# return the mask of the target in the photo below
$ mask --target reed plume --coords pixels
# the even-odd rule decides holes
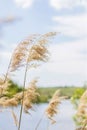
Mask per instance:
[[[40,37],[36,39],[35,43],[33,45],[29,47],[28,52],[26,58],[27,56],[26,60],[25,73],[24,78],[24,80],[23,91],[25,88],[27,75],[28,67],[31,66],[34,67],[34,65],[37,66],[38,64],[38,62],[46,62],[48,58],[48,51],[46,45],[49,41],[50,38],[56,35],[56,33],[54,32],[50,32],[43,35],[40,35]],[[22,103],[20,113],[19,123],[18,130],[20,130],[21,120],[23,107],[22,106],[23,106],[24,98],[24,90],[23,92],[23,96]],[[32,65],[33,63],[33,66]]]
[[[81,97],[80,100],[78,108],[76,115],[77,122],[79,123],[81,127],[77,129],[83,130],[87,130],[87,90],[86,90]]]
[[[24,41],[20,42],[16,48],[13,53],[9,64],[8,67],[6,74],[4,79],[1,79],[0,77],[0,98],[3,98],[1,99],[0,100],[0,105],[4,106],[6,107],[11,106],[15,105],[14,106],[18,104],[18,100],[14,99],[16,98],[10,99],[2,96],[7,92],[5,91],[9,85],[8,82],[9,84],[8,80],[8,76],[9,78],[10,73],[15,71],[20,67],[25,65],[26,63],[26,59],[28,50],[28,46],[29,48],[33,43],[34,45],[34,41],[39,37],[37,36],[41,36],[38,34],[33,34],[31,35],[26,39]]]
[[[33,108],[33,103],[38,99],[36,98],[40,95],[39,94],[37,91],[37,85],[36,87],[37,80],[35,79],[31,81],[27,89],[25,89],[24,94],[24,100],[23,104],[22,104],[24,111],[24,112],[28,113],[28,110]],[[21,93],[16,93],[18,94],[14,95],[14,97],[18,102],[22,103],[21,101],[22,101],[23,96],[23,92],[19,92]]]
[[[36,59],[36,60],[40,60],[40,59],[37,59],[35,58],[35,53],[38,55],[38,58],[42,58],[39,56],[43,54],[38,55],[38,53],[42,53],[40,52],[42,50],[42,51],[46,51],[46,48],[43,45],[49,42],[48,39],[49,39],[57,34],[56,32],[50,32],[43,35],[40,34],[32,34],[32,35],[30,35],[27,39],[24,40],[25,40],[19,43],[18,46],[15,49],[13,53],[9,65],[8,65],[8,68],[5,77],[4,83],[6,80],[9,74],[10,74],[10,72],[13,72],[16,71],[19,67],[26,65],[26,62],[30,62],[30,59],[32,60],[32,59],[35,60]],[[38,50],[30,55],[31,56],[31,58],[29,57],[29,51],[31,51],[32,52],[32,50]],[[39,48],[37,48],[37,46],[32,46],[35,45],[35,43],[38,43],[38,45],[42,44],[42,46],[43,48],[41,48],[41,46],[39,46]],[[36,52],[39,51],[37,54]],[[43,52],[45,54],[46,52]],[[32,57],[32,54],[33,54],[33,57]],[[34,48],[37,48],[37,49]],[[43,56],[44,57],[45,55]],[[31,59],[31,58],[33,58]],[[29,61],[28,61],[29,60]]]
[[[11,72],[13,72],[19,69],[19,67],[24,66],[25,68],[24,80],[23,85],[23,92],[22,92],[17,95],[16,95],[10,99],[6,97],[2,97],[0,100],[0,105],[2,105],[6,107],[10,106],[14,106],[18,105],[18,104],[21,100],[21,107],[19,121],[18,126],[18,130],[20,130],[21,120],[23,107],[25,111],[28,112],[28,109],[31,108],[32,108],[32,103],[33,99],[35,99],[38,94],[36,93],[36,89],[35,87],[30,87],[26,92],[25,89],[26,83],[27,73],[29,69],[29,68],[33,67],[37,67],[39,65],[43,62],[47,62],[49,58],[48,59],[49,55],[49,52],[47,48],[47,43],[51,42],[51,40],[50,39],[54,37],[57,33],[55,32],[48,32],[50,33],[42,34],[35,34],[31,35],[25,40],[19,43],[17,47],[16,48],[13,53],[8,67],[7,72],[5,76],[4,82],[6,85],[7,81],[7,80]],[[35,84],[35,82],[33,82],[31,86],[33,85],[34,86]],[[0,90],[1,92],[2,94],[2,90]],[[4,88],[3,86],[2,88]],[[2,103],[3,102],[5,103]]]
[[[53,119],[54,115],[58,113],[58,108],[57,107],[61,102],[60,91],[58,89],[54,94],[50,102],[49,103],[49,104],[45,112],[46,112],[47,117],[50,119],[52,124],[56,123],[57,122]]]
[[[26,39],[18,44],[18,45],[13,52],[8,66],[7,71],[5,75],[4,83],[5,81],[6,83],[6,81],[10,75],[10,73],[15,71],[20,67],[25,65],[26,59],[25,61],[26,57],[28,48],[30,45],[31,44],[33,44],[36,39],[41,35],[38,34],[33,34],[31,35]]]
[[[66,97],[60,97],[60,90],[57,90],[54,94],[52,98],[49,103],[48,107],[46,108],[45,113],[43,113],[42,117],[40,119],[35,128],[35,130],[37,130],[42,120],[44,115],[46,115],[49,120],[50,118],[51,124],[57,123],[56,122],[53,117],[56,116],[54,115],[58,113],[58,109],[57,106],[62,102],[60,101]]]
[[[28,113],[28,110],[33,108],[33,104],[37,99],[37,98],[39,95],[39,93],[37,93],[37,85],[36,87],[37,80],[35,80],[31,81],[31,82],[28,89],[27,90],[26,92],[25,90],[24,98],[23,107],[25,112]]]
[[[25,65],[26,60],[25,62],[26,58],[28,49],[28,47],[32,45],[39,35],[40,34],[33,34],[31,35],[26,39],[18,44],[18,45],[14,51],[11,59],[10,66],[11,67],[9,67],[11,72],[15,71],[16,70],[20,67],[24,65]]]
[[[27,110],[32,109],[33,111],[33,103],[38,99],[36,98],[40,95],[39,94],[37,91],[37,87],[36,82],[37,84],[37,79],[32,80],[29,84],[29,85],[27,89],[25,89],[24,94],[24,101],[22,105],[24,106],[22,106],[25,113],[31,113]],[[1,98],[0,99],[0,106],[5,108],[9,107],[13,107],[11,108],[18,106],[19,103],[22,103],[23,93],[23,91],[18,93],[14,95],[12,96],[14,97],[10,97],[10,98],[6,96],[5,96]],[[18,126],[18,120],[16,115],[13,110],[11,112],[16,126]]]

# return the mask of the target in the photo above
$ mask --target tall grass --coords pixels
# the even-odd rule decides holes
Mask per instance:
[[[16,115],[13,110],[12,108],[11,111],[16,127],[17,125],[17,130],[21,130],[21,124],[23,109],[25,113],[29,113],[29,109],[33,109],[33,103],[35,103],[39,96],[40,96],[37,90],[37,79],[32,80],[28,86],[26,83],[28,71],[32,68],[36,68],[38,67],[49,60],[50,53],[49,53],[47,44],[51,42],[51,38],[52,38],[58,33],[54,32],[49,32],[45,34],[33,34],[31,35],[26,39],[18,44],[12,55],[11,59],[9,63],[7,71],[5,75],[6,76],[0,77],[0,106],[7,108],[8,107],[13,107],[11,108],[18,106],[20,103],[21,107],[21,108],[19,112],[19,117],[18,119]],[[87,130],[87,89],[84,93],[84,90],[82,90],[78,97],[83,93],[83,94],[81,97],[79,102],[78,103],[78,107],[77,112],[75,118],[75,120],[79,123],[80,127],[75,130]],[[51,123],[52,124],[56,123],[55,118],[54,120],[54,115],[58,113],[58,109],[57,106],[61,103],[61,99],[65,98],[67,97],[60,97],[59,94],[61,92],[57,91],[56,91],[53,96],[48,106],[44,112],[44,113]],[[12,92],[13,86],[13,84],[11,80],[11,74],[20,69],[20,72],[23,66],[24,68],[24,73],[23,88],[19,90],[16,84],[14,84],[14,88],[15,88]],[[43,118],[43,115],[40,120],[38,122],[36,128],[35,126],[35,130],[37,130]],[[26,87],[27,85],[27,89],[25,89]],[[76,98],[76,94],[75,97],[73,98]],[[9,94],[8,92],[9,90]],[[70,96],[69,94],[68,96]]]
[[[48,106],[44,112],[41,118],[37,124],[37,127],[36,125],[35,130],[37,130],[42,120],[44,115],[46,115],[46,116],[51,122],[51,124],[55,124],[57,122],[54,120],[54,116],[58,113],[58,107],[56,107],[60,105],[58,104],[60,104],[62,99],[66,97],[60,97],[60,92],[61,91],[57,90],[56,91],[52,97],[48,105]],[[48,128],[49,130],[49,125],[50,123],[49,121]]]
[[[30,108],[31,110],[33,106],[33,103],[39,95],[37,92],[37,85],[36,87],[37,80],[33,80],[29,85],[29,87],[25,90],[26,85],[27,75],[28,72],[32,67],[35,68],[42,64],[43,62],[47,62],[49,58],[49,52],[47,48],[47,44],[51,42],[51,38],[52,38],[58,33],[54,32],[49,32],[45,34],[35,34],[31,35],[26,39],[18,44],[18,45],[14,51],[11,58],[6,74],[4,78],[0,78],[0,92],[1,96],[0,101],[0,106],[7,107],[12,106],[10,107],[14,107],[16,106],[20,103],[21,105],[19,121],[17,118],[13,110],[12,113],[14,120],[18,130],[22,129],[21,128],[21,124],[23,108],[26,113],[28,113]],[[24,67],[25,68],[24,77],[23,86],[22,91],[18,93],[11,97],[11,96],[8,97],[6,96],[8,88],[11,84],[8,84],[11,82],[9,82],[11,77],[11,73],[12,73],[18,70],[20,67]],[[47,112],[51,110],[52,112],[51,107],[49,110],[49,107],[53,104],[55,108],[58,103],[58,101],[55,97],[55,101],[52,101],[50,104],[50,105],[46,111],[46,113],[51,114],[51,113]],[[53,114],[56,113],[56,109],[54,109]],[[50,118],[52,121],[51,117]]]
[[[84,93],[83,91],[83,95],[82,93],[80,99],[76,100],[78,101],[77,110],[76,115],[75,113],[74,119],[76,123],[78,126],[79,127],[75,130],[87,130],[87,91],[86,89]]]

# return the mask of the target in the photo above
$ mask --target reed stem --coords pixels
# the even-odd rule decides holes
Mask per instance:
[[[23,91],[23,95],[21,105],[20,114],[18,126],[18,130],[20,130],[21,122],[23,109],[23,106],[24,94],[26,82],[27,73],[28,67],[28,63],[27,61],[25,69],[24,80]]]

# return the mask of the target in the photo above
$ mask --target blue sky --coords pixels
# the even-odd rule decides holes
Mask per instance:
[[[33,33],[45,33],[51,31],[56,31],[61,33],[54,39],[52,44],[49,45],[49,50],[51,54],[49,62],[44,64],[40,67],[37,70],[33,69],[29,72],[29,80],[30,80],[34,77],[40,77],[39,82],[39,86],[57,86],[62,85],[60,86],[69,85],[75,85],[79,86],[84,85],[84,84],[87,80],[87,0],[4,0],[0,0],[0,73],[1,75],[5,73],[11,56],[11,53],[21,40],[25,39],[28,36]],[[20,84],[22,84],[21,81],[23,81],[23,69],[22,72],[17,72],[13,78],[13,79]],[[13,18],[13,22],[9,23],[3,23],[2,20],[6,19],[10,19],[8,18]]]

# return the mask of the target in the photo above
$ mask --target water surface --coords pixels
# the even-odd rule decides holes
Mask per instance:
[[[75,130],[75,126],[74,122],[72,118],[75,113],[75,111],[72,104],[71,104],[69,100],[66,100],[62,102],[59,107],[59,112],[55,117],[55,118],[57,122],[56,124],[52,125],[51,125],[49,126],[49,120],[48,120],[45,115],[42,120],[42,121],[39,126],[38,129],[39,130],[47,130],[48,126],[50,127],[49,128],[49,130]],[[31,114],[32,115],[26,114],[23,113],[21,126],[21,130],[35,130],[35,127],[43,114],[48,104],[38,104],[40,105],[35,105],[34,107],[35,111],[31,111],[30,110]],[[8,109],[3,112],[0,112],[0,130],[17,130],[17,128],[14,123],[14,121],[10,112],[11,109]],[[14,110],[18,117],[19,115],[19,113],[20,107],[16,107],[18,108],[14,108]]]

